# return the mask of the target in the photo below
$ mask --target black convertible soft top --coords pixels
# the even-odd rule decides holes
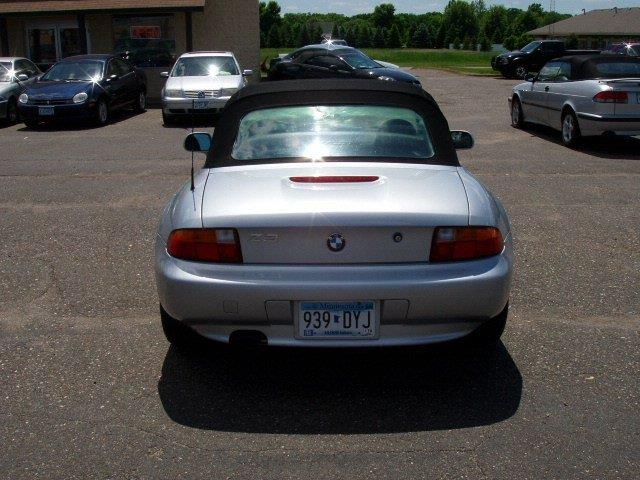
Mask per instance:
[[[551,61],[554,62],[566,62],[571,64],[571,80],[582,80],[603,78],[603,76],[598,70],[597,65],[605,63],[631,63],[640,64],[640,58],[613,54],[593,54],[589,55],[574,55],[561,57]]]
[[[282,159],[251,161],[237,161],[230,157],[242,117],[252,111],[280,107],[312,105],[324,106],[335,105],[368,105],[401,107],[411,109],[423,117],[433,143],[435,155],[420,162],[431,164],[459,166],[447,121],[432,96],[420,88],[401,82],[387,82],[379,80],[366,80],[324,79],[322,80],[300,80],[265,82],[250,85],[237,92],[228,102],[219,120],[213,136],[213,147],[208,154],[206,168],[263,163],[281,163]],[[408,159],[388,158],[376,158],[375,161],[386,162],[409,163]],[[340,157],[338,161],[371,161],[371,158],[354,158]],[[293,161],[305,162],[309,159],[300,158]]]

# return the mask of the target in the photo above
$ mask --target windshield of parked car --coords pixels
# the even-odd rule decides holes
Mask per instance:
[[[222,76],[239,75],[237,65],[233,57],[225,56],[214,56],[208,57],[202,56],[200,57],[185,57],[178,60],[171,74],[172,77],[207,76]]]
[[[9,62],[0,62],[0,82],[11,82],[13,77],[12,72],[12,64]]]
[[[345,105],[341,106],[301,106],[272,108],[253,111],[242,119],[232,154],[233,159],[249,161],[268,159],[303,158],[312,161],[320,161],[324,158],[345,157],[387,157],[414,159],[426,159],[434,156],[434,148],[423,117],[414,111],[406,108],[366,105]]]
[[[521,51],[525,53],[529,53],[536,49],[541,43],[542,42],[536,41],[532,42],[521,48]]]
[[[344,61],[353,68],[357,69],[361,69],[382,68],[379,64],[361,52],[356,50],[350,51],[349,50],[344,52],[337,52],[337,55]]]
[[[97,60],[81,60],[77,61],[64,61],[55,65],[43,76],[41,80],[46,81],[97,81],[102,78],[104,62]]]
[[[597,62],[594,65],[595,73],[594,78],[626,78],[631,77],[636,78],[640,78],[640,58],[636,61],[619,61]]]

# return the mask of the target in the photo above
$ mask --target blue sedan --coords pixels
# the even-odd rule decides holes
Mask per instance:
[[[118,109],[132,107],[141,113],[146,107],[146,76],[120,57],[109,55],[84,55],[66,58],[55,65],[19,97],[19,111],[26,125],[31,128],[37,127],[40,123],[66,119],[88,120],[98,125],[104,125],[109,122],[111,113]]]

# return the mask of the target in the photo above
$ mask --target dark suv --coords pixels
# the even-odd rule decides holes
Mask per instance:
[[[503,76],[510,78],[523,78],[530,72],[537,72],[550,60],[563,56],[569,55],[592,54],[601,53],[597,50],[566,50],[564,41],[554,40],[540,40],[531,42],[521,49],[505,53],[492,58],[491,64],[493,69],[500,71]]]

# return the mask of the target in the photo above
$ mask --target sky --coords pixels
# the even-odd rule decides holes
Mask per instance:
[[[434,11],[442,11],[449,0],[277,0],[282,8],[282,13],[295,13],[316,12],[325,13],[330,12],[341,13],[349,16],[355,14],[372,12],[375,6],[381,3],[394,3],[397,12],[416,13],[422,13]],[[581,12],[583,8],[587,10],[610,8],[616,6],[620,8],[636,6],[640,6],[639,0],[616,0],[612,3],[608,0],[556,0],[556,11],[563,13],[577,14]],[[532,1],[528,0],[506,0],[502,2],[493,2],[485,0],[488,5],[501,4],[507,7],[521,8],[525,9],[531,3],[541,3],[545,9],[549,10],[549,0]]]

